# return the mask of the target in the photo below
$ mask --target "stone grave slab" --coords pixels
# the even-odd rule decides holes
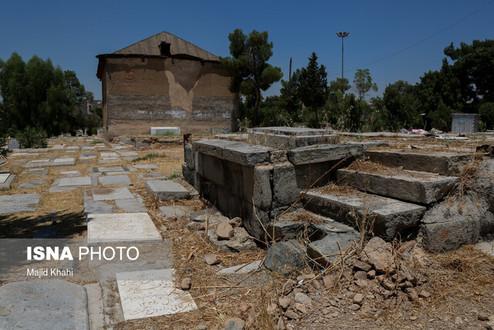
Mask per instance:
[[[70,166],[75,165],[76,162],[75,158],[71,157],[68,157],[64,158],[58,158],[54,159],[51,163],[51,166]]]
[[[81,175],[81,173],[80,172],[76,170],[71,170],[73,171],[62,171],[61,170],[60,175],[68,177],[80,177]]]
[[[139,319],[144,318],[163,315],[167,315],[192,311],[198,309],[192,297],[188,292],[175,288],[174,281],[174,269],[158,269],[156,270],[137,271],[131,272],[117,273],[116,278],[125,320]]]
[[[39,159],[35,160],[32,160],[25,164],[24,167],[29,168],[42,167],[46,167],[51,165],[50,160],[48,159]]]
[[[168,180],[150,180],[146,182],[146,186],[149,191],[155,196],[161,200],[165,200],[182,199],[190,197],[190,193],[187,189],[178,183]]]
[[[94,201],[91,196],[89,192],[85,192],[84,195],[84,212],[87,214],[93,213],[98,214],[113,213],[113,206],[105,202],[101,201]]]
[[[23,189],[31,189],[36,188],[46,183],[47,181],[46,179],[42,178],[38,178],[20,184],[19,183],[18,188]]]
[[[29,176],[30,175],[44,176],[48,174],[48,168],[44,168],[40,167],[38,168],[29,168],[25,170],[25,174],[26,172]]]
[[[89,161],[97,158],[97,155],[93,154],[82,154],[79,156],[79,160],[82,161]]]
[[[143,203],[141,198],[135,198],[131,199],[121,199],[115,200],[115,203],[118,208],[121,209],[126,212],[131,213],[146,212],[146,208]]]
[[[91,179],[88,175],[83,177],[67,177],[61,178],[58,184],[58,186],[63,187],[73,187],[86,186],[91,185]]]
[[[147,213],[116,213],[112,214],[88,214],[87,235],[88,244],[95,243],[113,242],[136,241],[158,241],[162,240],[161,236],[150,217]]]
[[[180,135],[180,128],[178,127],[150,127],[150,135],[158,136],[161,135]]]
[[[139,169],[143,169],[148,170],[157,169],[159,168],[157,164],[149,163],[145,163],[143,164],[137,164],[133,165],[134,168]]]
[[[18,194],[16,195],[0,195],[0,214],[8,214],[20,212],[24,212],[35,211],[40,199],[40,194]]]
[[[217,272],[217,274],[222,275],[228,275],[245,274],[258,270],[262,265],[262,260],[257,260],[255,261],[250,263],[246,263],[222,269],[221,270]]]
[[[124,187],[120,188],[104,188],[94,189],[92,190],[93,198],[96,201],[114,200],[125,199],[131,199],[134,197],[128,189]]]
[[[61,280],[49,279],[51,280],[40,280],[24,281],[8,283],[0,287],[0,304],[3,310],[0,319],[0,329],[64,329],[85,330],[89,329],[86,291],[82,286]]]
[[[122,173],[126,172],[126,169],[124,167],[120,166],[109,166],[105,167],[97,167],[93,168],[93,172],[98,173],[108,174],[109,173]]]
[[[131,184],[131,182],[128,176],[126,175],[106,175],[104,176],[100,176],[98,179],[99,183],[104,186],[113,186],[111,185],[127,186]]]

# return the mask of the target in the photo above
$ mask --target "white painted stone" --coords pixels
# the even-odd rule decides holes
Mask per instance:
[[[175,288],[173,279],[174,275],[174,269],[159,269],[157,270],[152,270],[118,273],[116,275],[118,288],[123,312],[125,320],[139,319],[144,318],[163,315],[167,315],[192,311],[198,309],[192,297],[188,292]]]
[[[0,184],[5,183],[10,175],[10,173],[0,173]]]
[[[95,189],[92,191],[93,195],[93,199],[96,201],[114,200],[123,199],[130,199],[134,197],[127,188],[123,187],[121,188],[107,188]]]
[[[494,257],[494,241],[487,241],[483,242],[480,242],[474,245],[476,249],[477,249],[490,256]]]
[[[161,236],[150,217],[147,213],[116,213],[112,214],[88,214],[87,235],[88,243],[119,242],[130,241],[158,241],[162,240]]]
[[[150,134],[153,135],[180,135],[180,128],[178,127],[150,127]]]
[[[91,178],[87,176],[83,177],[65,177],[60,179],[58,186],[63,187],[82,186],[86,186],[91,185]]]
[[[226,268],[223,269],[217,272],[217,274],[224,275],[246,274],[256,270],[259,269],[262,263],[262,260],[258,260],[250,263],[246,263]]]

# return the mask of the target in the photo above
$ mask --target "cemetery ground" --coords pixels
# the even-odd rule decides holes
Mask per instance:
[[[143,262],[129,267],[92,267],[84,263],[75,265],[75,274],[64,278],[40,280],[19,275],[26,265],[11,265],[0,274],[0,328],[59,329],[63,326],[75,329],[326,329],[370,328],[375,329],[481,329],[494,326],[494,261],[492,245],[465,245],[454,251],[434,253],[427,252],[412,240],[387,243],[375,240],[370,243],[359,240],[342,252],[342,259],[326,268],[307,263],[288,276],[272,272],[261,265],[266,258],[265,243],[248,236],[237,218],[229,219],[219,213],[182,178],[183,146],[181,140],[137,145],[129,141],[109,143],[98,137],[51,139],[47,149],[19,150],[9,155],[7,163],[0,168],[16,175],[9,188],[0,192],[0,235],[2,239],[63,239],[70,243],[105,243],[135,239],[152,245],[145,253]],[[396,148],[423,149],[431,153],[448,150],[475,150],[466,142],[456,141],[442,142],[418,139],[379,137]],[[363,259],[363,251],[373,254],[369,244],[377,244],[384,253],[374,255],[375,259]],[[345,140],[359,142],[363,137],[347,136]],[[142,284],[146,281],[153,284],[151,289]],[[42,261],[38,264],[45,266],[50,262]]]

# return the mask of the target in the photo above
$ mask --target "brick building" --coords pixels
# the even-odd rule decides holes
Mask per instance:
[[[185,132],[216,128],[231,128],[235,120],[235,114],[238,107],[238,96],[229,90],[231,78],[222,66],[217,56],[168,32],[161,32],[110,54],[101,54],[97,56],[99,62],[96,76],[102,81],[103,125],[112,134],[143,134],[149,132],[149,126],[178,126]]]

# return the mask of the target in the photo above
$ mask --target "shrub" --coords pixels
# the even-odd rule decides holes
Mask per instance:
[[[45,148],[47,145],[47,137],[46,133],[43,129],[39,128],[31,127],[26,127],[23,131],[19,131],[16,135],[16,138],[19,142],[22,148]]]

